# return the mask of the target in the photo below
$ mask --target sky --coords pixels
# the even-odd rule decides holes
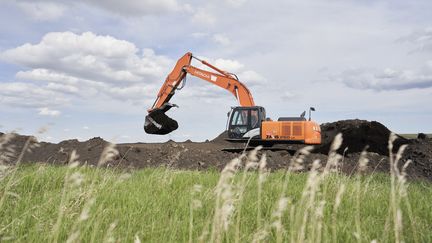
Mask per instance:
[[[197,78],[188,76],[185,88],[177,92],[171,101],[179,106],[166,113],[179,122],[179,129],[168,135],[148,135],[143,130],[144,118],[166,76],[180,57],[188,51],[238,76],[249,88],[257,105],[265,107],[269,117],[276,119],[281,116],[297,116],[312,106],[316,108],[312,118],[320,123],[349,119],[377,120],[396,133],[432,133],[432,0],[401,1],[339,0],[302,1],[218,0],[201,1],[159,0],[75,0],[0,0],[0,107],[0,131],[37,135],[39,140],[53,142],[75,138],[81,141],[98,136],[114,142],[162,142],[171,139],[177,141],[201,141],[214,138],[225,129],[228,111],[239,104],[229,92]]]

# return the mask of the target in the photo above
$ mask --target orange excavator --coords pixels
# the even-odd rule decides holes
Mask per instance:
[[[305,118],[306,111],[298,117],[281,117],[276,122],[266,117],[266,113],[264,107],[256,106],[251,93],[247,87],[240,81],[236,75],[225,71],[218,68],[209,63],[194,56],[189,52],[180,58],[162,86],[152,107],[148,110],[148,114],[145,119],[144,129],[147,134],[167,134],[177,129],[178,125],[176,121],[172,119],[165,114],[170,108],[179,106],[169,103],[176,90],[182,89],[185,83],[185,79],[187,74],[200,78],[227,90],[235,96],[240,106],[232,107],[228,115],[228,140],[234,142],[239,142],[252,141],[256,144],[270,145],[280,143],[321,144],[321,132],[319,124],[311,120],[311,111],[315,110],[312,106],[309,110],[309,120]],[[212,69],[217,72],[212,72],[201,69],[191,65],[192,59],[196,59],[204,65]]]

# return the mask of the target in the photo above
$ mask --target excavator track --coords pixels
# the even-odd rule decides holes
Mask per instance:
[[[272,152],[279,151],[286,151],[291,154],[293,155],[296,151],[305,146],[305,145],[296,144],[294,145],[290,145],[286,146],[282,145],[268,146],[264,146],[259,150],[264,151],[274,151]],[[233,147],[228,147],[221,149],[223,151],[235,153],[240,153],[244,151],[249,151],[254,149],[258,146],[246,146],[246,145],[243,147],[239,146]]]

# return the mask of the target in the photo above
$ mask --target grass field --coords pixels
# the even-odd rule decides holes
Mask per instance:
[[[2,242],[13,241],[27,242],[84,241],[152,242],[225,241],[229,242],[274,241],[336,242],[370,242],[375,239],[379,242],[395,241],[426,242],[432,240],[432,186],[426,182],[410,182],[406,184],[407,194],[392,199],[391,177],[383,174],[350,177],[332,173],[326,176],[319,185],[314,185],[319,174],[301,173],[288,174],[284,173],[236,172],[225,185],[220,185],[224,174],[216,171],[203,172],[162,169],[147,169],[126,173],[110,169],[79,167],[72,168],[41,165],[21,166],[4,177],[0,183],[0,237]],[[392,212],[393,206],[397,211],[395,219]],[[400,201],[397,205],[392,204],[393,199]]]
[[[413,139],[417,138],[418,134],[419,133],[414,133],[416,134],[398,134],[401,136],[408,139]],[[432,137],[432,134],[430,133],[425,134],[430,138]]]

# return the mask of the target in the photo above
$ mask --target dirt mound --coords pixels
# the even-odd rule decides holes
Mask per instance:
[[[415,139],[411,140],[408,146],[403,155],[403,161],[411,160],[413,164],[408,167],[408,174],[415,175],[419,177],[429,178],[432,179],[432,138],[426,138],[424,139]]]
[[[100,137],[96,137],[80,143],[77,139],[66,140],[56,144],[44,142],[38,142],[34,137],[15,134],[11,134],[11,138],[4,146],[4,148],[0,149],[0,154],[5,154],[12,149],[14,152],[9,154],[8,158],[3,160],[5,163],[16,163],[19,155],[23,152],[23,157],[22,162],[26,163],[29,162],[42,162],[56,164],[63,164],[67,163],[73,150],[79,155],[79,160],[84,163],[93,164],[97,164],[98,161],[103,150],[108,143]],[[1,135],[3,140],[5,135]]]
[[[211,142],[216,143],[227,143],[226,139],[230,138],[228,136],[228,131],[224,131],[215,138],[212,140],[211,141]]]
[[[139,143],[117,144],[116,148],[120,152],[117,157],[105,164],[105,166],[119,166],[123,168],[166,167],[182,169],[204,170],[210,168],[221,169],[232,159],[239,154],[222,151],[222,148],[243,146],[240,144],[233,144],[226,141],[227,133],[223,132],[213,140],[200,143],[189,141],[182,142],[168,141],[164,143]],[[341,132],[344,139],[339,152],[342,154],[347,147],[341,170],[348,174],[355,173],[360,153],[369,144],[368,152],[370,171],[376,171],[389,172],[389,167],[387,147],[390,130],[378,122],[370,122],[362,120],[345,120],[321,125],[323,145],[317,147],[307,160],[306,169],[310,167],[310,162],[316,159],[326,162],[328,150],[335,135]],[[39,143],[31,136],[0,134],[0,160],[9,163],[16,163],[18,157],[29,140],[29,147],[24,153],[22,163],[32,163],[39,162],[62,165],[67,163],[73,150],[79,155],[79,161],[96,166],[101,155],[108,142],[99,137],[94,138],[81,142],[75,139],[63,141],[57,144],[43,142]],[[409,159],[414,162],[408,167],[408,175],[415,178],[426,178],[432,181],[432,139],[427,138],[407,140],[399,137],[395,144],[396,149],[403,143],[409,144],[400,163],[402,164]],[[264,151],[267,155],[268,168],[272,170],[286,169],[295,151],[290,146],[290,149],[269,151]],[[2,146],[2,140],[7,137],[13,138]]]
[[[317,151],[323,153],[327,154],[334,138],[338,133],[342,133],[343,138],[343,142],[338,151],[340,153],[352,153],[361,152],[367,145],[368,147],[367,151],[377,153],[383,155],[388,155],[388,140],[391,133],[389,129],[379,122],[354,119],[355,120],[345,120],[329,123],[325,123],[321,125],[322,139],[322,145],[317,147]],[[395,150],[397,150],[401,144],[410,143],[407,139],[398,136],[398,138],[394,143]]]
[[[418,133],[417,138],[418,139],[428,139],[429,138],[426,134],[422,133]]]

